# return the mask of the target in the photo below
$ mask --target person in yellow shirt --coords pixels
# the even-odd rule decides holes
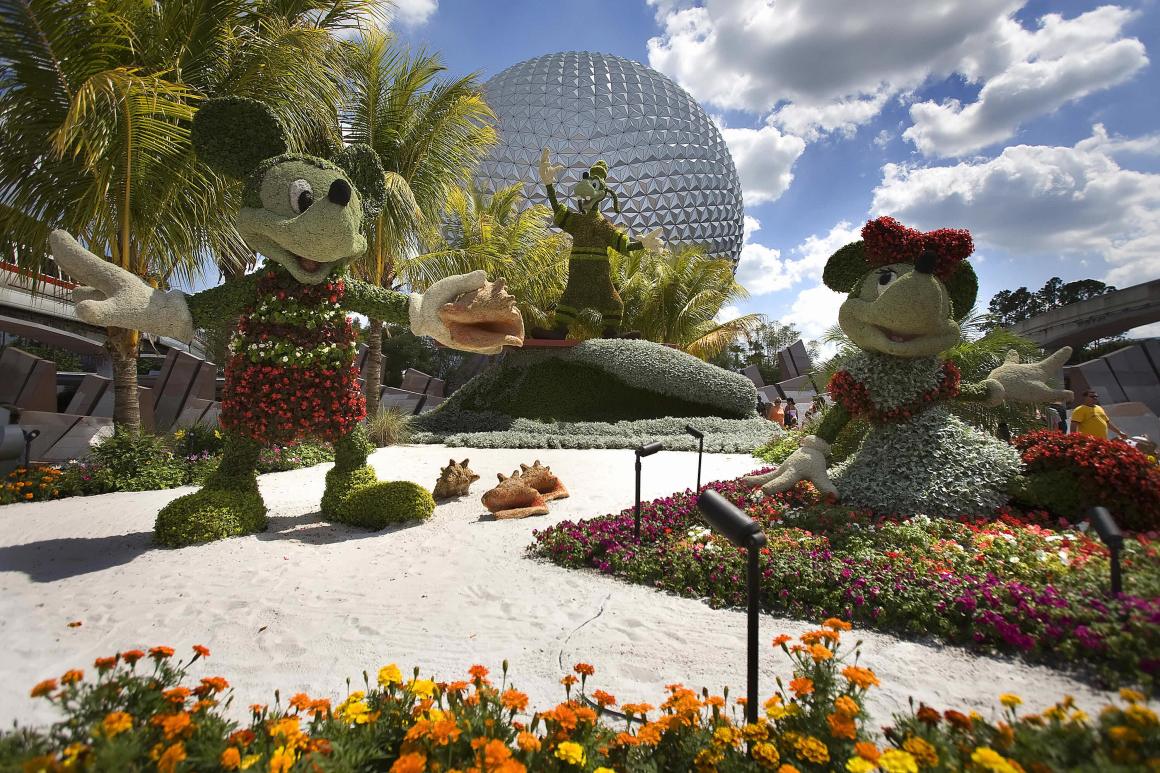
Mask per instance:
[[[1108,440],[1108,431],[1109,427],[1119,436],[1127,438],[1127,434],[1112,422],[1102,407],[1097,404],[1098,397],[1095,391],[1088,391],[1084,393],[1082,404],[1074,409],[1071,416],[1071,433],[1082,433]]]

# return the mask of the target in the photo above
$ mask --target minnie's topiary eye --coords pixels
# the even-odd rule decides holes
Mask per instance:
[[[894,270],[885,268],[878,271],[878,295],[880,296],[899,275]]]
[[[292,182],[289,187],[289,199],[291,208],[295,213],[300,214],[310,208],[314,201],[313,191],[309,183],[303,179],[299,179]]]

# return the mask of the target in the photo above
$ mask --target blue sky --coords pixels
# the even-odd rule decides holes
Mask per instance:
[[[966,227],[975,235],[981,306],[1000,288],[1038,287],[1050,277],[1103,279],[1121,287],[1160,277],[1160,86],[1152,61],[1160,47],[1160,8],[1155,0],[1115,3],[1002,0],[895,0],[888,4],[830,0],[591,0],[580,4],[485,0],[399,0],[393,27],[404,43],[440,52],[453,74],[477,71],[485,79],[522,60],[559,50],[595,50],[638,60],[660,70],[686,88],[721,125],[742,177],[750,233],[738,274],[753,296],[730,313],[754,311],[795,323],[810,338],[835,321],[840,296],[820,286],[821,268],[830,252],[855,237],[865,219],[887,213],[916,228]]]

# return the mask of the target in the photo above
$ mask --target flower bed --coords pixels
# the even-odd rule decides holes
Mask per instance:
[[[619,705],[609,693],[588,687],[595,667],[580,662],[562,681],[566,701],[548,710],[528,712],[528,696],[509,685],[506,661],[497,685],[484,665],[472,665],[466,679],[443,683],[420,677],[417,667],[409,680],[394,663],[380,669],[373,685],[364,671],[364,686],[333,707],[329,700],[296,693],[283,705],[251,705],[249,725],[241,727],[223,714],[234,698],[226,678],[211,675],[188,687],[190,666],[210,653],[198,645],[189,663],[174,662],[171,647],[131,650],[96,660],[97,680],[88,682],[80,669],[37,684],[31,696],[55,702],[67,717],[47,730],[17,729],[0,735],[0,768],[38,771],[155,769],[167,773],[190,770],[327,771],[505,771],[591,771],[775,770],[781,773],[827,771],[913,773],[921,770],[1117,770],[1160,763],[1160,731],[1156,717],[1137,692],[1122,692],[1126,706],[1107,706],[1096,721],[1072,707],[1067,699],[1043,714],[1018,717],[1019,696],[1001,695],[1005,718],[992,724],[977,713],[941,712],[924,705],[896,717],[881,741],[868,729],[863,697],[880,682],[872,669],[858,664],[858,649],[844,653],[839,640],[848,623],[832,618],[791,645],[787,635],[773,640],[793,662],[792,678],[765,701],[756,723],[743,722],[743,699],[670,685],[659,709],[639,702]]]
[[[1006,510],[996,519],[935,519],[880,516],[822,502],[808,483],[776,497],[764,497],[735,481],[709,484],[763,525],[770,542],[761,552],[763,610],[804,620],[835,614],[873,629],[909,636],[934,635],[945,641],[983,650],[1018,654],[1030,660],[1082,671],[1108,683],[1139,683],[1153,688],[1160,676],[1160,562],[1154,533],[1129,535],[1122,554],[1126,592],[1115,598],[1108,596],[1109,560],[1106,548],[1086,532],[1049,519],[1045,514]],[[589,568],[686,596],[707,599],[712,606],[742,606],[745,602],[745,555],[703,526],[690,491],[643,504],[640,545],[633,540],[633,510],[576,522],[564,521],[537,533],[529,552],[570,568]]]

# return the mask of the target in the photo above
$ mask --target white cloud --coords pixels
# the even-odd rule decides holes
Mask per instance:
[[[721,130],[738,171],[742,187],[744,203],[749,206],[770,202],[779,198],[789,186],[793,179],[792,169],[795,163],[805,149],[805,142],[799,137],[783,134],[775,127],[767,125],[759,129],[729,128],[722,125]]]
[[[791,251],[792,258],[783,259],[780,250],[751,241],[752,233],[760,230],[760,222],[747,215],[745,237],[737,273],[738,280],[752,295],[757,296],[786,290],[806,280],[820,281],[826,260],[835,251],[842,246],[859,238],[859,227],[855,227],[846,221],[839,222],[824,236],[811,235]]]
[[[872,211],[877,214],[891,214],[911,226],[927,229],[945,226],[970,228],[977,241],[1028,259],[1052,256],[1079,259],[1102,257],[1107,264],[1102,280],[1121,287],[1156,278],[1160,273],[1160,174],[1140,172],[1120,167],[1113,155],[1127,147],[1153,148],[1156,141],[1147,137],[1140,141],[1111,138],[1098,126],[1091,137],[1072,147],[1012,145],[992,160],[926,168],[891,163],[883,166],[883,179],[874,192]]]
[[[1145,156],[1160,155],[1160,132],[1135,138],[1128,138],[1117,136],[1109,136],[1103,124],[1094,124],[1093,129],[1093,136],[1077,143],[1076,149],[1085,152],[1095,151],[1114,156],[1125,155],[1141,155]]]
[[[438,0],[393,0],[393,7],[388,12],[392,20],[408,27],[416,27],[425,24],[436,11],[438,7]]]
[[[721,308],[713,319],[719,324],[724,324],[740,317],[741,313],[740,309],[735,305],[726,305]]]
[[[1011,30],[1013,47],[1022,48],[1022,57],[986,82],[974,103],[964,106],[956,99],[937,104],[931,100],[912,105],[909,112],[914,124],[903,133],[925,156],[963,156],[1012,137],[1021,124],[1091,93],[1124,82],[1148,63],[1144,47],[1138,40],[1121,38],[1123,26],[1137,14],[1114,6],[1104,6],[1067,21],[1055,13],[1042,17],[1040,30],[1028,35],[1021,29]]]
[[[804,339],[817,339],[829,328],[837,324],[839,308],[848,295],[831,290],[823,285],[819,284],[800,292],[790,308],[788,314],[783,315],[780,321],[784,324],[792,324],[801,332]]]
[[[927,152],[944,154],[944,148],[979,147],[1009,135],[1022,123],[1083,95],[1123,81],[1147,62],[1139,40],[1121,38],[1122,28],[1134,13],[1108,5],[1066,21],[1058,13],[1042,16],[1038,29],[1027,29],[1014,17],[1027,0],[893,0],[887,13],[879,3],[853,3],[843,0],[707,0],[698,7],[684,0],[649,0],[662,33],[648,41],[649,64],[677,80],[698,99],[720,107],[764,115],[783,132],[812,141],[822,134],[836,132],[847,135],[874,118],[891,98],[908,99],[920,86],[956,75],[982,86],[979,100],[971,105],[923,103],[913,107],[917,127],[910,136]]]

